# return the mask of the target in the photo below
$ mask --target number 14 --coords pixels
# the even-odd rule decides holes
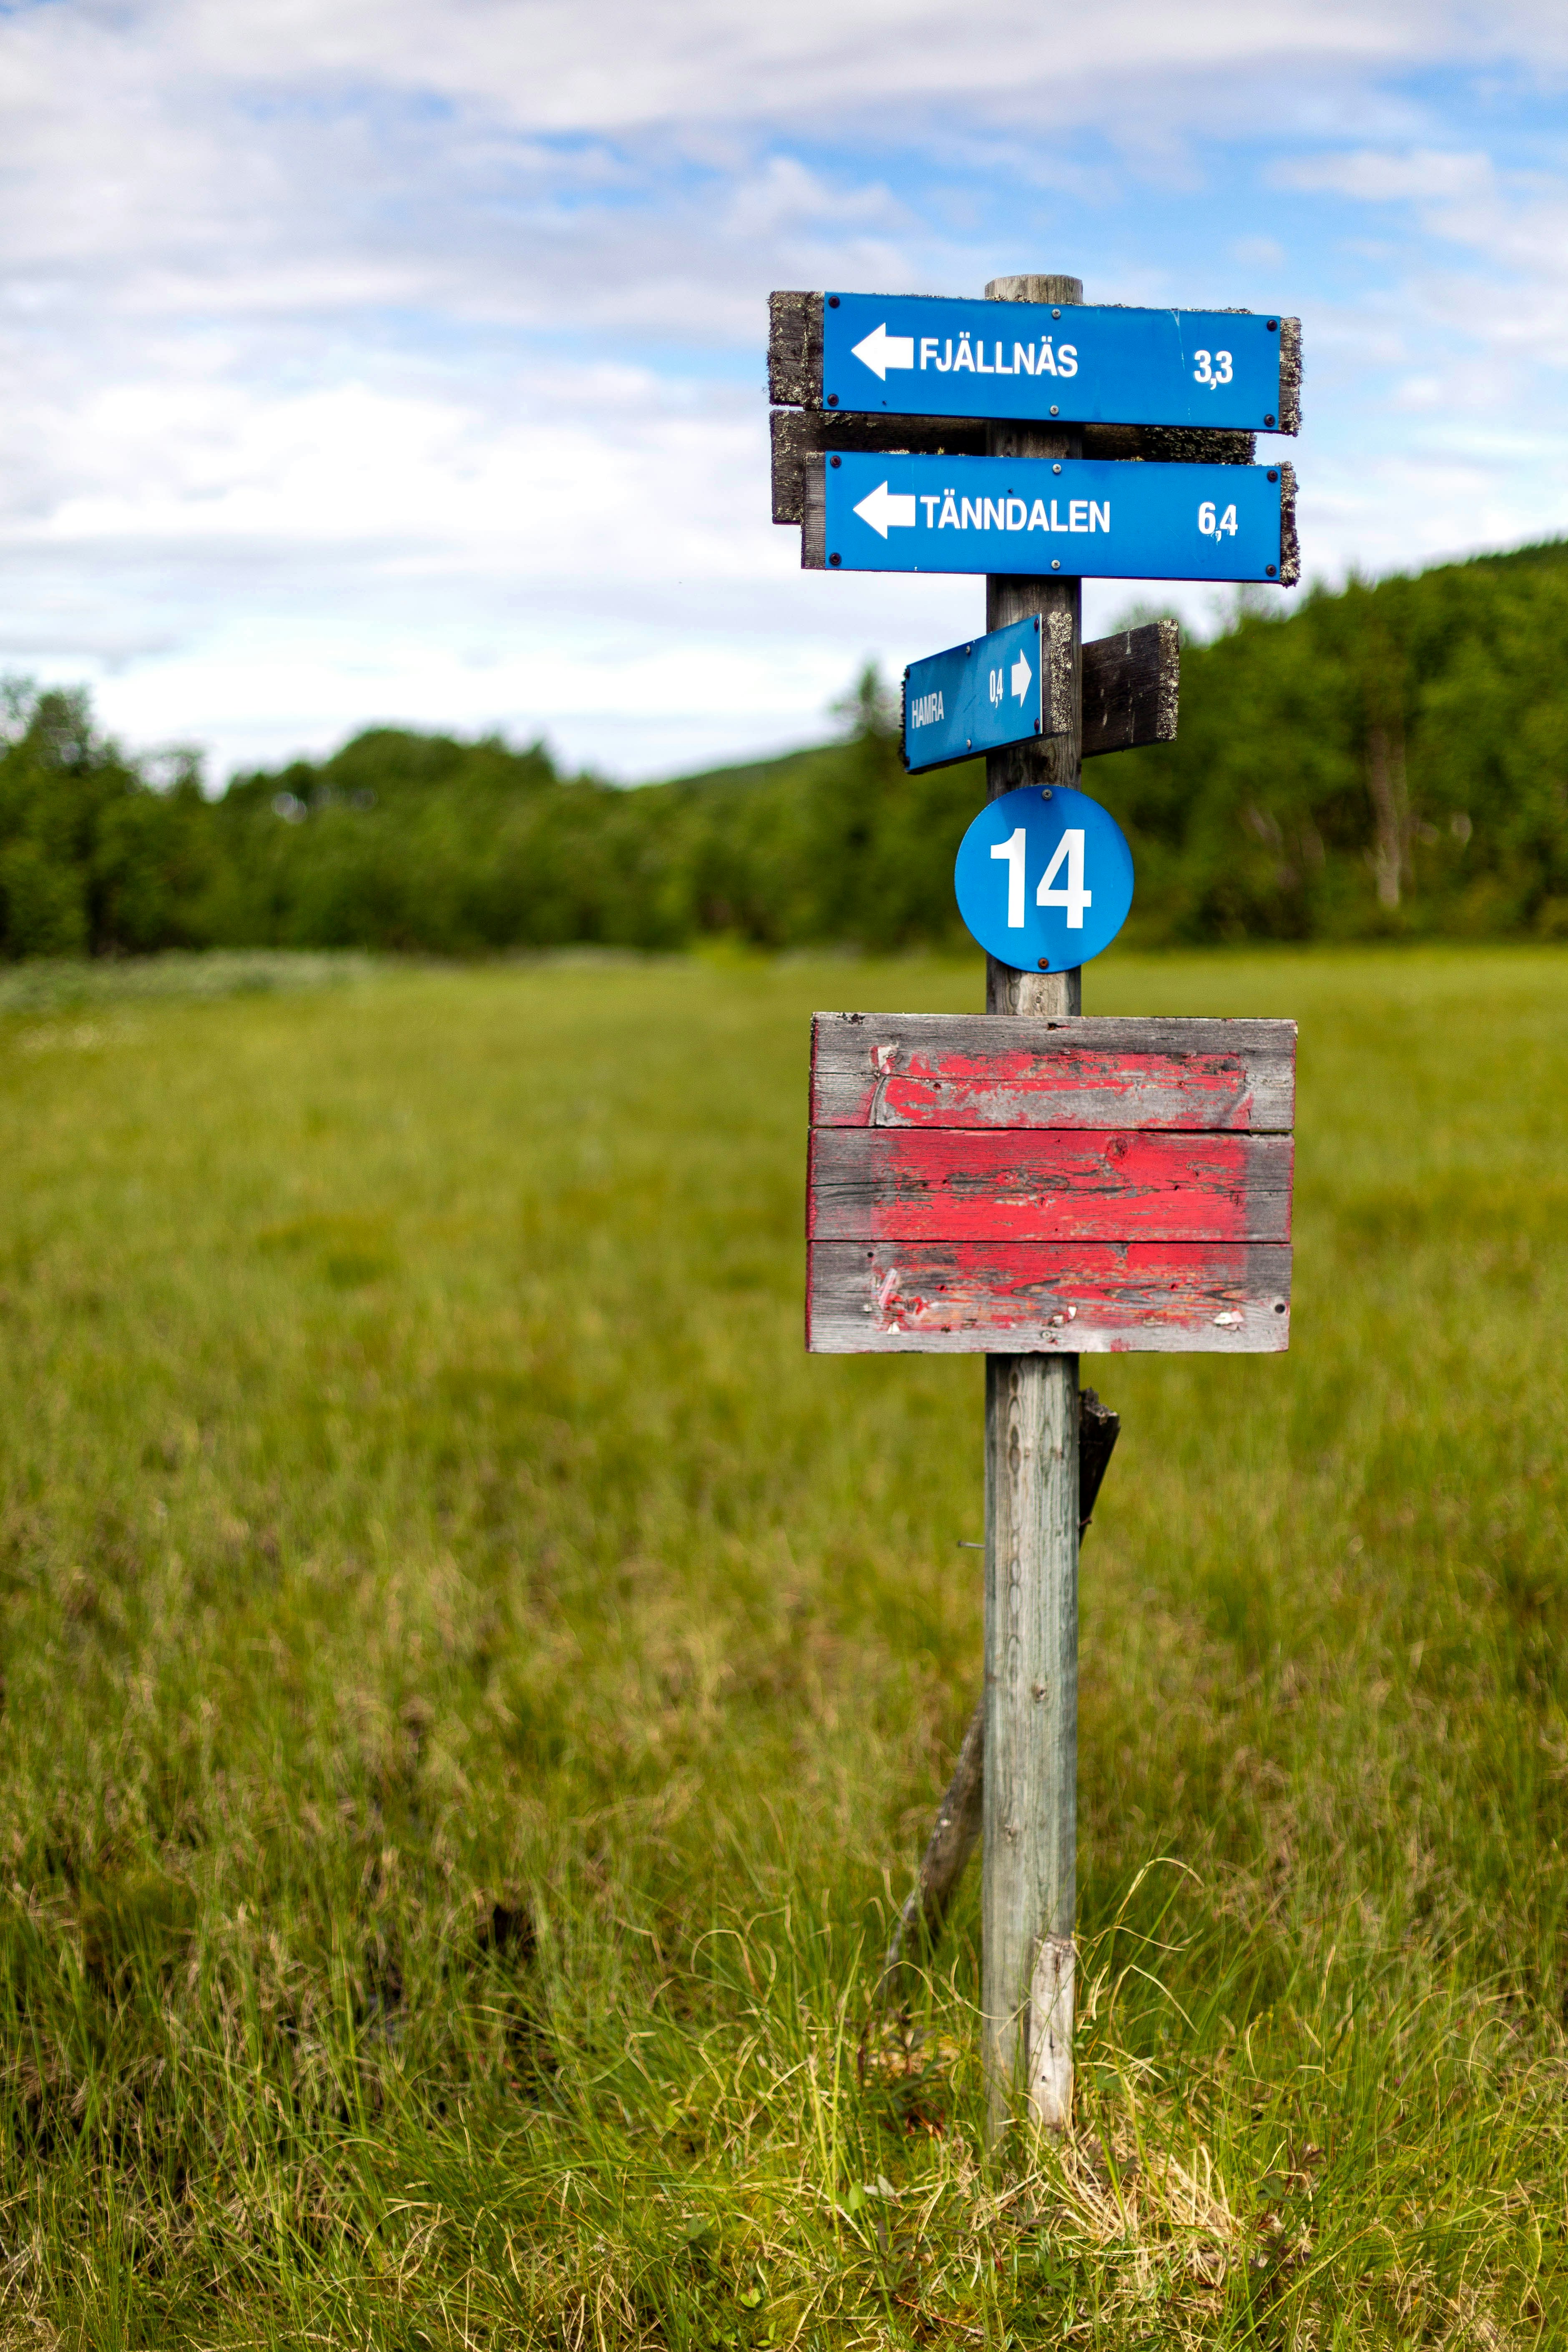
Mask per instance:
[[[1084,886],[1084,830],[1068,829],[1063,832],[1054,855],[1038,885],[1035,903],[1042,908],[1064,909],[1068,929],[1083,929],[1084,910],[1092,905],[1092,895]],[[1008,867],[1007,928],[1025,928],[1025,877],[1026,832],[1020,825],[1005,843],[992,845],[991,859],[1006,861]],[[1054,887],[1065,862],[1067,872],[1065,887]]]

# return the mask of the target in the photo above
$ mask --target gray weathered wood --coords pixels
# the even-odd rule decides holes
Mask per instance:
[[[1086,645],[1083,649],[1082,758],[1175,740],[1177,730],[1180,663],[1180,629],[1174,619],[1162,619]]]
[[[775,404],[821,407],[822,391],[824,295],[819,292],[777,291],[770,295],[769,397]]]
[[[824,468],[820,464],[809,470],[804,488],[801,564],[803,569],[826,570],[826,485]]]
[[[1008,1127],[1155,1128],[1288,1132],[1293,1128],[1296,1024],[1290,1021],[1068,1016],[1021,1020],[1000,1037],[986,1015],[818,1013],[813,1021],[811,1120],[814,1127]]]
[[[1294,435],[1300,433],[1301,412],[1300,398],[1302,368],[1301,323],[1299,318],[1280,318],[1280,404],[1278,425],[1282,432]]]
[[[1021,2092],[1030,2119],[1058,2133],[1068,2126],[1072,2095],[1073,1940],[1076,1897],[1078,1354],[988,1354],[985,1421],[985,1608],[982,2018],[990,2140],[1002,2137]],[[1081,589],[1077,578],[990,575],[986,583],[986,627],[1039,615],[1043,651],[1052,665],[1051,705],[1059,732],[988,756],[986,790],[993,800],[1019,783],[1077,785],[1081,772]],[[1058,1018],[1081,1012],[1081,972],[1019,972],[987,955],[987,1012]],[[1006,422],[988,428],[990,454],[1051,457],[1081,455],[1082,435]],[[1031,275],[993,280],[985,291],[994,299],[1081,303],[1082,283],[1068,276]]]
[[[959,1884],[982,1832],[985,1702],[984,1690],[966,1726],[953,1770],[921,1860],[915,1884],[900,1914],[873,1998],[872,2013],[896,1997],[902,1986],[906,1963],[916,1948],[935,1946]],[[1079,1529],[1080,1541],[1088,1528],[1121,1427],[1120,1416],[1105,1407],[1091,1388],[1079,1395]]]
[[[773,410],[771,418],[773,520],[781,525],[803,520],[805,477],[821,471],[820,459],[834,452],[985,455],[987,428],[984,421],[949,417],[896,416],[796,408]],[[1250,465],[1256,458],[1256,436],[1243,431],[1091,425],[1082,427],[1082,455],[1089,457],[1153,462]]]
[[[1280,465],[1281,498],[1281,558],[1279,576],[1281,586],[1292,586],[1299,583],[1300,575],[1300,545],[1296,510],[1297,487],[1295,470],[1291,464],[1285,462]]]
[[[1284,1351],[1289,1341],[1291,1250],[1286,1243],[1019,1243],[1000,1244],[819,1240],[809,1244],[807,1258],[807,1346],[811,1352],[853,1354],[1020,1352],[1039,1355],[1205,1352],[1230,1355]]]

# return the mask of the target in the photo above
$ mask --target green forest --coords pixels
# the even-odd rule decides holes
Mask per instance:
[[[947,944],[960,936],[950,877],[958,840],[984,793],[979,762],[913,778],[904,772],[886,695],[868,673],[842,740],[773,761],[630,790],[560,772],[545,749],[379,728],[361,733],[327,760],[239,776],[209,799],[196,761],[138,761],[96,726],[88,696],[10,681],[0,702],[0,955],[114,956],[196,947],[357,948],[464,956],[580,943],[667,950],[715,936],[773,949],[843,943],[878,951]],[[1184,646],[1178,740],[1093,761],[1085,781],[1128,832],[1139,877],[1129,940],[1144,946],[1315,938],[1568,936],[1568,543],[1558,541],[1375,583],[1313,592],[1284,620],[1242,603],[1217,638]]]

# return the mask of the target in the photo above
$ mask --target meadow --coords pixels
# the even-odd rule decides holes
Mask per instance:
[[[816,1006],[974,1010],[975,961],[564,957],[466,969],[261,957],[16,973],[0,982],[0,2341],[19,2346],[645,2347],[1520,2347],[1568,2342],[1568,1745],[1563,1336],[1568,1311],[1568,950],[1544,947],[1111,954],[1087,974],[1086,1011],[1293,1014],[1301,1033],[1293,1349],[1285,1359],[1086,1359],[1123,1430],[1082,1559],[1079,2101],[1071,2139],[982,2154],[974,1884],[903,2017],[864,2030],[876,1966],[978,1685],[981,1371],[975,1360],[807,1359],[800,1337],[807,1014]]]

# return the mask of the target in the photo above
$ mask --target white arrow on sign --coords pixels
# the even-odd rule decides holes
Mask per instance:
[[[885,481],[854,507],[853,512],[886,541],[889,527],[913,527],[916,522],[916,494],[891,494]]]
[[[912,369],[914,364],[914,339],[887,335],[885,322],[879,322],[877,327],[852,349],[853,354],[881,380],[885,381],[888,368]]]
[[[1026,696],[1033,677],[1033,673],[1025,655],[1021,650],[1017,656],[1011,672],[1011,686],[1014,696],[1022,702]]]

